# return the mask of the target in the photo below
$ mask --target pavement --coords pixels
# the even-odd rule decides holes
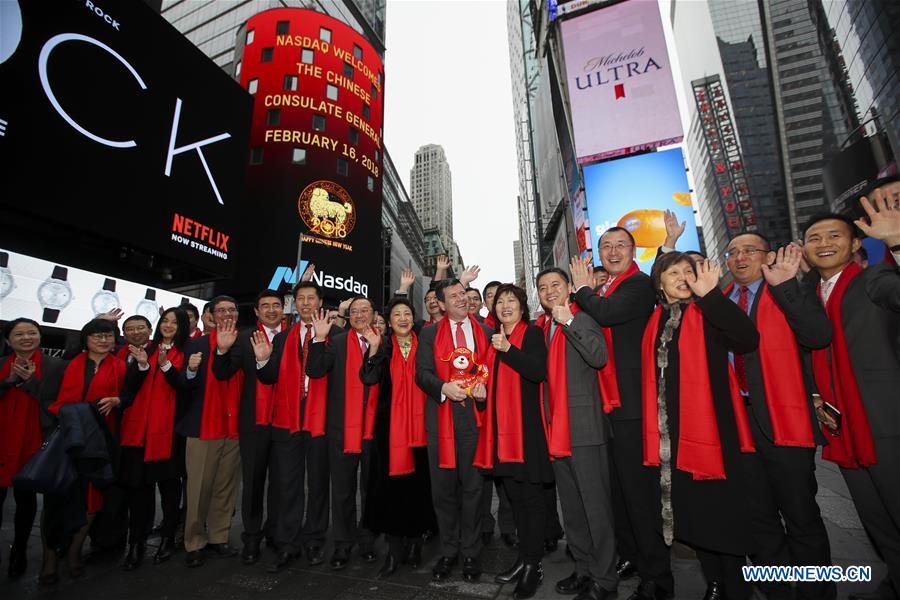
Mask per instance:
[[[515,562],[516,552],[503,544],[497,535],[482,555],[484,574],[476,584],[462,581],[458,566],[448,582],[438,584],[431,580],[431,567],[438,558],[439,544],[435,539],[423,547],[423,565],[414,572],[404,565],[386,581],[375,580],[387,548],[383,541],[378,543],[379,560],[367,564],[354,554],[347,568],[341,571],[333,571],[327,566],[332,547],[326,547],[326,562],[313,568],[300,558],[279,574],[267,574],[266,565],[275,556],[271,550],[264,550],[262,560],[254,566],[243,566],[238,557],[224,559],[209,557],[204,567],[192,569],[184,567],[182,551],[162,565],[153,565],[149,557],[137,571],[125,572],[121,569],[121,555],[98,556],[87,559],[85,577],[72,581],[61,560],[59,584],[50,589],[41,589],[37,581],[41,558],[41,545],[37,522],[33,531],[28,553],[29,567],[27,573],[15,582],[6,579],[8,548],[13,536],[12,528],[14,502],[11,493],[3,507],[3,524],[0,535],[3,550],[0,568],[0,600],[13,600],[21,598],[57,598],[65,600],[127,598],[137,600],[168,599],[229,600],[421,600],[512,599],[514,584],[503,586],[493,583],[493,575]],[[872,590],[886,573],[885,565],[879,560],[867,537],[837,466],[817,459],[818,499],[831,541],[833,564],[845,567],[851,565],[871,565],[873,574],[873,583],[838,583],[838,599],[846,599],[849,593]],[[673,549],[672,567],[676,579],[676,599],[702,600],[706,587],[699,564],[690,549],[676,543]],[[554,583],[572,573],[572,564],[566,556],[564,539],[557,551],[544,559],[545,580],[535,599],[564,598],[555,592]],[[620,582],[617,599],[625,600],[637,586],[637,579]],[[230,541],[240,548],[240,513],[238,509]],[[155,536],[148,539],[148,556],[152,557],[159,539]],[[495,496],[493,510],[498,510]]]

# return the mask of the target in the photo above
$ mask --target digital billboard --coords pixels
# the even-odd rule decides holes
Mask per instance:
[[[562,22],[561,27],[565,58],[566,76],[578,162],[584,163],[636,152],[681,141],[683,136],[670,63],[657,0],[627,0]]]
[[[172,26],[140,0],[43,2],[9,0],[3,2],[3,43],[0,58],[0,160],[3,164],[3,192],[0,196],[0,214],[24,214],[177,260],[215,276],[231,273],[234,254],[240,251],[236,230],[237,210],[243,199],[251,98],[242,88]]]
[[[240,82],[254,97],[249,156],[247,205],[241,215],[242,226],[260,233],[247,253],[240,258],[237,292],[255,292],[276,281],[287,284],[297,276],[298,244],[302,237],[301,259],[316,264],[316,280],[333,300],[361,294],[380,296],[382,285],[383,243],[381,233],[382,179],[383,66],[381,57],[362,35],[336,19],[314,11],[292,8],[267,10],[251,17],[239,33]]]
[[[600,265],[596,246],[601,235],[610,227],[619,226],[630,231],[636,242],[636,262],[642,271],[649,273],[658,251],[666,236],[664,210],[673,210],[679,222],[687,223],[685,231],[678,241],[676,250],[699,250],[699,239],[697,234],[683,156],[680,147],[666,151],[649,153],[595,164],[584,168],[586,202],[592,238],[595,245],[593,259],[594,265]]]

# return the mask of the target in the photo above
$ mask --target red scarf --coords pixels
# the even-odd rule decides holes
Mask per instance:
[[[0,397],[0,488],[12,487],[11,479],[40,447],[42,442],[39,400],[31,396],[20,387],[13,384]],[[35,368],[32,378],[39,382],[42,376],[42,354],[38,349],[28,358],[34,362]],[[16,355],[11,353],[0,367],[0,381],[4,381],[9,377]]]
[[[763,282],[758,290],[761,295],[757,308],[756,326],[760,333],[759,355],[767,407],[770,417],[775,445],[797,447],[815,447],[799,352],[795,336],[784,314],[773,298],[767,284]],[[734,284],[726,287],[725,295],[730,297]]]
[[[159,347],[157,346],[149,357],[149,372],[131,406],[123,412],[121,427],[121,446],[144,447],[144,462],[167,460],[171,457],[176,399],[176,391],[167,381],[164,373],[158,367]],[[176,371],[181,370],[184,364],[184,354],[178,349],[172,346],[166,353],[167,360]]]
[[[213,330],[209,337],[209,351],[206,359],[206,381],[199,439],[203,440],[224,439],[239,439],[238,420],[240,397],[245,373],[239,370],[230,378],[226,381],[221,381],[216,378],[212,369],[213,357],[217,350],[217,330]]]
[[[202,336],[203,335],[202,331],[199,327],[195,327],[195,328],[194,332],[190,335],[190,339],[192,340]]]
[[[725,479],[724,463],[709,374],[704,333],[704,322],[701,310],[692,303],[684,307],[678,343],[679,355],[679,438],[677,442],[677,468],[692,474],[694,480]],[[644,333],[642,347],[643,418],[644,432],[644,466],[660,466],[660,434],[658,425],[656,343],[662,309],[659,305],[652,314]],[[729,367],[729,384],[741,451],[752,452],[754,448],[746,414],[733,371]]]
[[[501,463],[524,463],[521,380],[519,373],[502,361],[496,361],[498,351],[491,345],[486,354],[489,372],[487,405],[479,433],[479,438],[474,461],[474,466],[491,470],[494,465],[494,412],[496,411],[497,457]],[[525,331],[528,326],[524,321],[519,321],[508,337],[509,344],[521,349]],[[543,403],[540,403],[545,437],[547,433],[546,420],[543,414]],[[501,391],[495,395],[494,390]]]
[[[605,366],[598,370],[598,375],[604,412],[609,413],[615,408],[621,407],[621,401],[616,373],[615,356],[613,345],[612,327],[601,327],[606,342],[608,358]],[[603,297],[609,298],[620,284],[639,271],[637,264],[633,261],[628,269],[614,279],[607,289]]]
[[[274,385],[264,384],[257,379],[255,386],[255,421],[256,425],[266,426],[273,424],[273,417]],[[258,321],[257,328],[268,338],[267,328],[262,323]],[[279,323],[279,330],[282,328]]]
[[[304,326],[302,322],[298,322],[289,331],[285,341],[278,377],[273,396],[273,427],[288,429],[292,434],[302,430],[309,432],[312,437],[320,437],[325,435],[327,397],[328,377],[310,378],[301,422],[300,408],[306,374],[300,350]],[[313,342],[315,335],[314,331],[308,344]]]
[[[841,431],[837,437],[832,436],[823,424],[822,429],[829,436],[829,444],[823,448],[823,457],[845,468],[868,467],[877,463],[877,459],[868,419],[858,386],[849,353],[843,324],[841,302],[852,280],[863,271],[856,263],[850,262],[841,273],[828,299],[825,310],[833,325],[833,337],[829,347],[811,352],[815,380],[822,399],[837,407],[842,413]],[[820,298],[818,286],[816,292]]]
[[[438,424],[439,468],[456,469],[455,435],[451,401],[448,399],[438,405]],[[450,318],[445,316],[438,323],[434,346],[434,359],[436,373],[439,379],[446,382],[450,381],[450,362],[446,360],[456,347],[450,329]],[[468,317],[472,326],[476,351],[484,352],[489,346],[486,334],[471,313]],[[481,416],[479,411],[475,411],[476,424],[481,427]]]
[[[486,326],[492,329],[496,330],[496,321],[493,313],[489,313],[485,318],[483,322]]]
[[[86,402],[95,402],[106,397],[119,397],[124,387],[126,363],[110,353],[101,361],[86,392],[84,391],[87,353],[83,351],[72,360],[66,367],[56,401],[47,408],[56,417],[62,405],[69,403]],[[103,494],[89,483],[87,498],[87,513],[92,514],[100,511],[103,504]],[[105,421],[110,432],[115,434],[115,411],[110,411],[106,416]]]
[[[548,446],[550,455],[556,457],[571,456],[570,418],[569,411],[566,361],[567,353],[565,334],[561,330],[562,326],[558,324],[548,345],[548,374],[546,388],[550,416],[548,428],[549,433]],[[535,325],[543,329],[545,340],[549,333],[553,318],[545,312],[535,321]],[[577,304],[571,303],[569,309],[574,314],[579,311]]]
[[[389,476],[411,474],[416,469],[412,448],[426,446],[425,419],[425,394],[415,383],[416,364],[415,363],[418,345],[417,336],[411,332],[411,348],[408,355],[404,360],[397,338],[393,336],[393,350],[390,362],[390,377],[392,384],[391,411],[389,437]]]
[[[362,382],[359,375],[364,359],[360,343],[360,338],[356,331],[351,330],[347,333],[346,344],[346,358],[344,412],[344,453],[358,454],[362,452],[362,441],[374,439],[374,425],[379,389],[379,385],[365,386]],[[365,393],[368,386],[368,394]]]

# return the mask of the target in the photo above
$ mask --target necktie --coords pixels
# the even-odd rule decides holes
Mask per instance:
[[[600,296],[606,296],[607,291],[611,285],[612,281],[613,283],[613,278],[609,277],[606,281],[601,288]]]
[[[306,377],[305,372],[307,361],[309,346],[309,344],[312,338],[312,328],[310,325],[306,325],[306,331],[303,339],[301,365],[301,376],[303,376],[304,382],[302,395],[304,399],[307,393]]]
[[[735,352],[733,356],[735,373],[739,387],[743,393],[747,393],[747,382],[744,355]],[[747,313],[748,305],[748,288],[742,285],[739,290],[739,297],[737,305],[743,312]]]
[[[456,348],[467,348],[467,342],[465,334],[462,328],[462,322],[456,322],[455,340]]]
[[[365,339],[361,337],[359,337],[361,351],[364,359],[366,355],[368,350],[368,345]]]
[[[820,294],[823,305],[827,304],[828,299],[830,295],[831,286],[834,283],[830,280],[824,280],[821,284],[820,290]]]

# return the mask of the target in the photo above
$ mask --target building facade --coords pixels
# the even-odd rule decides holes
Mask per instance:
[[[445,250],[452,253],[453,241],[452,181],[450,166],[444,150],[440,145],[429,144],[419,148],[416,152],[413,166],[410,171],[409,189],[411,201],[425,229],[437,228]]]

